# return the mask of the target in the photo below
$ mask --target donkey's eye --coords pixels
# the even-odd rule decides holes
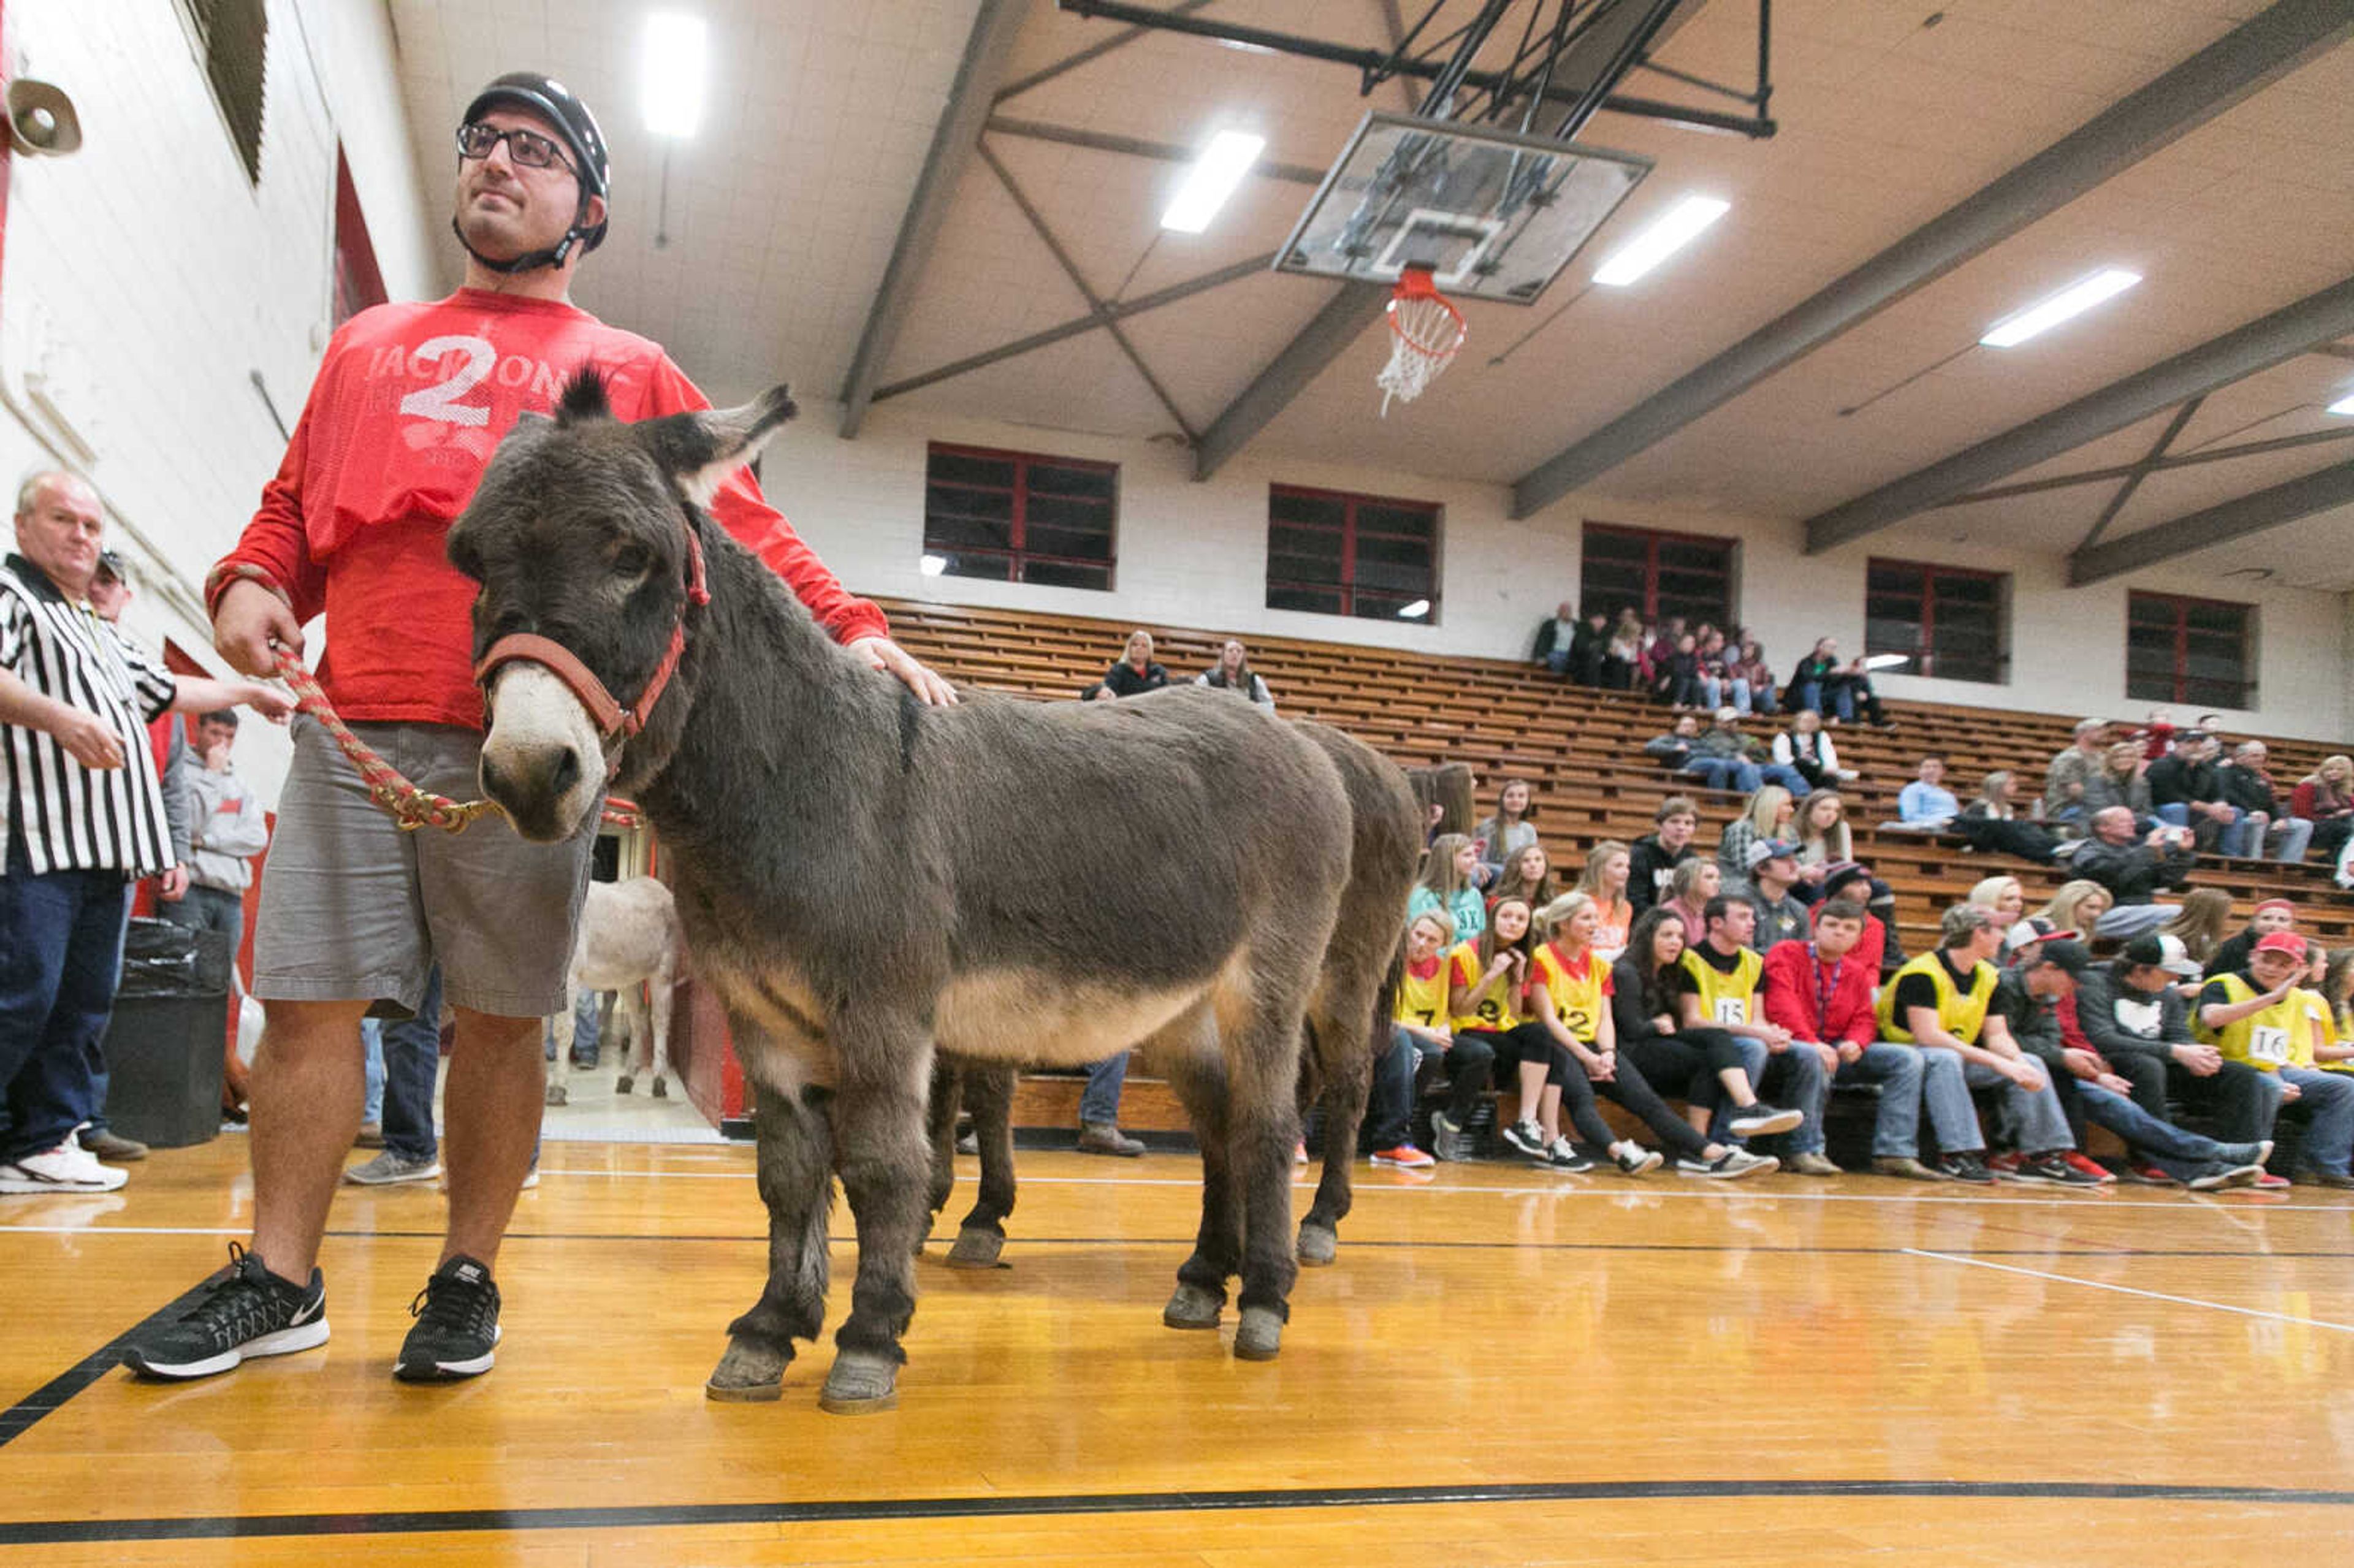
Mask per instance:
[[[653,562],[652,553],[642,546],[632,543],[622,543],[612,549],[610,556],[610,567],[617,575],[633,578],[642,578],[651,571]]]

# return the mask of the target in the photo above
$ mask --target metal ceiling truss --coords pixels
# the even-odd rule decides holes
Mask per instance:
[[[1526,517],[1659,443],[1868,318],[2096,187],[2354,34],[2354,8],[2342,0],[2280,0],[1729,348],[1549,459],[1514,483],[1511,516]]]
[[[2070,587],[2083,586],[2110,578],[2354,503],[2354,461],[2324,468],[2259,492],[2192,513],[2072,555],[2068,559]]]
[[[2341,427],[2221,447],[2207,447],[2138,461],[1974,491],[1939,503],[1939,507],[1955,507],[2125,479],[2137,472],[2158,472],[2354,439],[2354,422]]]

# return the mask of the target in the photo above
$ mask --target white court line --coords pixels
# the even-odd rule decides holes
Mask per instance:
[[[2243,1316],[2354,1333],[2354,1325],[2246,1308],[2108,1283],[1933,1250],[1908,1247],[1902,1249],[1906,1255],[2024,1276],[2176,1304],[2191,1306]]]

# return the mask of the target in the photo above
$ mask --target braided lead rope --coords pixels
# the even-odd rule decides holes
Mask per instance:
[[[276,673],[296,697],[298,711],[308,714],[323,726],[360,775],[373,802],[393,818],[398,829],[408,832],[429,826],[457,834],[480,817],[500,811],[496,803],[483,798],[461,802],[418,787],[353,733],[337,714],[311,672],[290,655],[281,652]],[[265,570],[242,563],[230,563],[216,569],[215,578],[252,580],[285,599],[284,590]],[[625,828],[640,826],[636,813],[610,805],[603,810],[602,821]]]

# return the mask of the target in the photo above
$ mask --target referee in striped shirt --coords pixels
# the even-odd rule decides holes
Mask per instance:
[[[5,806],[5,868],[0,868],[0,1192],[104,1192],[123,1185],[123,1172],[101,1164],[75,1140],[76,1128],[96,1116],[95,1064],[115,992],[133,883],[172,869],[174,858],[146,723],[165,711],[206,711],[243,705],[281,722],[293,706],[285,695],[256,683],[173,676],[93,612],[88,596],[99,565],[103,521],[95,490],[75,474],[48,470],[29,475],[19,490],[14,522],[16,547],[0,565],[0,793]]]

